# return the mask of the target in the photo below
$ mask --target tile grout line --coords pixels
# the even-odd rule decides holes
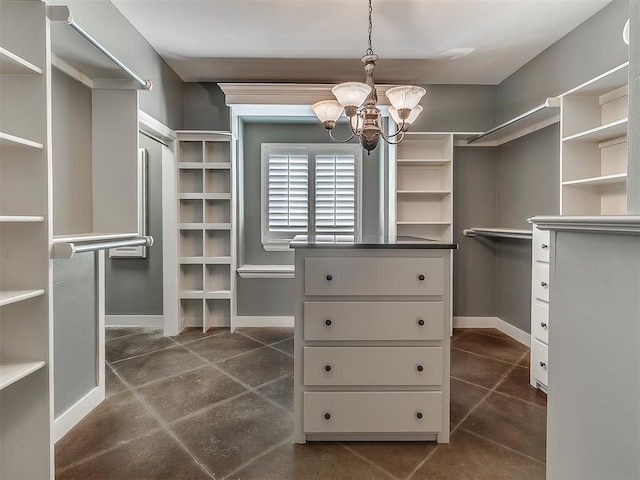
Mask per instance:
[[[249,466],[261,458],[265,456],[281,446],[286,444],[293,439],[293,434],[280,442],[270,447],[253,458],[242,464],[238,467],[220,479],[221,480],[225,480],[230,479],[231,476],[236,475],[240,471]]]
[[[417,466],[415,468],[409,475],[405,480],[410,480],[415,474],[423,465],[427,463],[427,462],[434,454],[439,448],[441,444],[437,444],[435,448],[431,451],[421,463]]]
[[[454,345],[449,348],[456,350],[484,358],[496,361],[502,363],[519,367],[526,368],[524,365],[520,365],[516,362],[512,362],[505,360],[499,359],[486,355],[471,351],[465,350]],[[528,349],[527,351],[523,353],[519,358],[518,356],[518,362],[523,358],[525,354],[529,353]]]
[[[546,465],[546,463],[542,461],[531,456],[504,445],[496,441],[483,436],[470,430],[461,427],[460,430],[473,436],[488,442],[496,446],[498,446],[535,462],[542,465]]]
[[[139,358],[143,356],[171,349],[181,345],[174,340],[170,337],[164,337],[170,339],[174,344],[169,346],[154,350],[153,350],[139,354],[124,358],[112,361],[105,360],[105,362],[111,365],[120,363],[129,360]]]
[[[352,454],[369,464],[390,477],[395,480],[401,480],[397,476],[382,467],[359,453],[353,450],[349,447],[343,443],[340,443],[340,445]]]
[[[495,391],[494,393],[513,399],[526,403],[529,405],[534,406],[541,408],[546,408],[546,407],[522,398],[500,391]],[[461,378],[451,375],[450,378],[465,384],[485,390],[489,390],[489,388],[485,386],[477,384]]]

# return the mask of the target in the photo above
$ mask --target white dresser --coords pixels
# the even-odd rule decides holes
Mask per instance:
[[[531,313],[531,357],[530,380],[531,385],[540,388],[546,392],[548,387],[548,358],[549,304],[550,242],[550,232],[539,230],[534,224],[533,228],[532,263],[532,290]]]
[[[295,441],[300,444],[310,440],[436,440],[442,443],[449,442],[449,373],[450,263],[451,251],[456,245],[405,237],[390,239],[385,237],[341,239],[327,236],[320,241],[297,236],[292,243],[296,253],[295,288]]]

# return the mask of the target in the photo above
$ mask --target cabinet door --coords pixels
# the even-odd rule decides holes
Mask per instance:
[[[442,340],[444,331],[444,304],[440,302],[304,302],[304,340]]]
[[[443,258],[333,258],[311,257],[305,259],[305,295],[396,295],[444,295],[444,277],[445,267]]]
[[[437,433],[442,430],[443,410],[441,391],[430,392],[304,392],[303,430],[307,433],[382,433],[412,432]]]

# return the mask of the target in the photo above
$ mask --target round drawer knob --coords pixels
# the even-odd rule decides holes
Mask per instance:
[[[327,326],[331,326],[332,324],[332,320],[330,319],[326,319],[325,321],[325,325]]]
[[[324,368],[326,372],[330,372],[332,369],[331,365],[328,364],[324,366]]]
[[[330,274],[326,275],[326,279],[327,281],[331,281],[333,277],[331,276],[333,275]]]
[[[547,249],[550,247],[546,244],[542,244],[541,247],[543,249]]]
[[[424,326],[425,323],[423,319],[419,319],[417,323],[418,323],[419,326]]]
[[[331,417],[330,413],[325,413],[324,415],[324,419],[326,420],[330,420],[331,418]]]
[[[541,367],[544,367],[542,368],[546,367],[546,363],[542,361],[539,362],[539,363]]]
[[[547,328],[547,323],[543,322],[540,323],[540,324],[542,328]]]
[[[421,274],[419,276],[418,274],[418,278],[420,281],[424,281],[425,279],[425,275]]]
[[[425,368],[421,365],[419,365],[416,367],[418,372],[422,372],[424,369]]]
[[[541,281],[541,285],[544,289],[545,288],[549,285],[547,283],[543,281],[542,283]]]
[[[423,414],[422,412],[418,412],[417,411],[416,416],[418,419],[422,419],[423,418]]]

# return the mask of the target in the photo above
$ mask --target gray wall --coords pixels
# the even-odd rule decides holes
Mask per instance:
[[[560,94],[628,60],[627,46],[622,39],[622,29],[629,15],[629,0],[615,0],[557,42],[552,45],[502,82],[498,88],[498,121],[501,122],[543,102],[548,97]]]
[[[159,143],[143,135],[139,135],[139,145],[148,151],[147,174],[147,190],[148,216],[147,233],[154,238],[154,246],[147,248],[147,258],[110,258],[106,257],[105,286],[105,305],[106,315],[163,315],[163,256],[162,233],[162,164],[161,160],[162,148]]]
[[[453,316],[487,316],[492,317],[496,315],[496,258],[495,253],[496,241],[489,239],[465,237],[462,232],[465,228],[495,225],[497,213],[496,198],[496,148],[463,147],[455,147],[454,152],[453,174],[454,192],[454,242],[459,243],[459,249],[454,251],[453,292]]]
[[[183,102],[182,81],[178,76],[109,0],[93,0],[88,2],[81,0],[69,0],[61,1],[55,0],[47,3],[54,4],[68,5],[76,21],[96,39],[127,65],[144,78],[152,79],[153,90],[140,92],[140,108],[156,119],[174,129],[182,129],[183,117]]]
[[[224,94],[220,88],[216,83],[205,83],[189,82],[184,84],[184,124],[183,128],[186,130],[199,130],[230,131],[230,108],[226,105]]]
[[[76,254],[73,259],[53,260],[53,296],[54,374],[54,416],[58,417],[97,385],[96,349],[97,345],[95,262],[93,253]]]
[[[629,156],[627,189],[628,203],[628,214],[640,215],[640,0],[631,0],[630,7],[631,26],[630,33],[630,48],[629,95],[629,103],[630,107],[628,128],[629,132],[628,140]]]

